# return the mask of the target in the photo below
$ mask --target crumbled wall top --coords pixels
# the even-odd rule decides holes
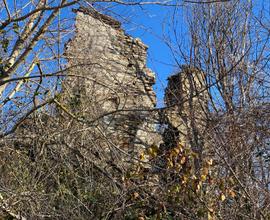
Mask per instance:
[[[118,21],[109,16],[102,14],[97,11],[93,8],[87,8],[81,7],[77,9],[73,9],[73,12],[82,12],[83,14],[92,16],[94,18],[99,20],[112,27],[113,28],[117,29],[121,29],[121,23]]]

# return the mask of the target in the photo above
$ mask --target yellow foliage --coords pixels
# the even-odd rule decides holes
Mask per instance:
[[[212,211],[209,211],[208,213],[207,220],[214,220],[214,215]]]
[[[184,164],[186,161],[186,157],[183,156],[180,161],[181,164]]]
[[[175,156],[179,155],[180,151],[180,149],[179,148],[175,148],[174,147],[173,152]]]
[[[156,157],[158,152],[158,147],[156,145],[152,145],[148,150],[148,154],[152,157]]]
[[[182,178],[182,184],[186,184],[188,179],[187,176],[184,175]]]
[[[229,190],[229,193],[230,197],[234,198],[236,195],[234,191],[233,190]]]
[[[201,175],[201,181],[204,182],[207,178],[207,176],[205,175]]]
[[[227,197],[223,194],[222,193],[220,197],[221,201],[224,201],[226,198]]]
[[[142,152],[139,157],[141,161],[142,160],[145,160],[145,154]]]

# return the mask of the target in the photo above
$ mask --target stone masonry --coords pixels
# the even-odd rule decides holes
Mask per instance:
[[[70,77],[65,81],[64,86],[66,93],[70,94],[69,101],[70,110],[79,117],[85,117],[92,120],[98,119],[99,125],[108,139],[115,145],[126,150],[131,155],[150,145],[155,144],[164,148],[180,143],[186,147],[190,147],[202,157],[203,144],[202,135],[206,126],[206,118],[204,113],[207,109],[207,94],[202,72],[196,68],[185,66],[176,74],[169,77],[165,95],[166,108],[156,115],[156,96],[152,87],[155,82],[155,74],[146,67],[147,46],[138,39],[132,38],[123,31],[119,22],[110,17],[91,9],[80,8],[76,10],[76,32],[74,38],[66,45],[66,55],[71,74],[77,77]],[[162,137],[157,131],[156,124],[166,124],[167,128]],[[162,138],[164,143],[159,145]]]
[[[85,117],[92,119],[98,118],[99,124],[106,135],[112,140],[116,140],[114,143],[122,148],[128,147],[130,152],[135,151],[135,146],[146,146],[152,143],[148,142],[154,140],[150,137],[155,131],[155,124],[150,117],[151,111],[155,108],[156,102],[156,96],[153,90],[152,86],[155,82],[155,75],[151,70],[146,67],[147,46],[138,39],[132,38],[123,31],[119,22],[108,16],[101,14],[93,9],[80,8],[76,10],[76,32],[74,38],[67,43],[65,53],[68,60],[69,73],[78,77],[70,77],[65,81],[64,86],[65,93],[69,94],[68,100],[71,100],[71,111],[79,117]],[[83,108],[79,107],[78,101]]]
[[[165,103],[167,107],[163,114],[165,115],[167,121],[171,127],[170,131],[171,130],[175,129],[178,131],[177,135],[178,143],[186,147],[190,147],[194,152],[198,154],[200,161],[202,156],[203,150],[204,141],[202,138],[204,135],[205,130],[207,126],[207,106],[208,98],[207,91],[205,88],[205,84],[203,72],[196,68],[188,66],[182,66],[181,71],[173,75],[168,78],[168,85],[165,92]]]

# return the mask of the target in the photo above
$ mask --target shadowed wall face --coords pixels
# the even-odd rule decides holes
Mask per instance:
[[[167,108],[164,113],[167,119],[167,123],[171,128],[172,132],[171,136],[175,137],[175,133],[174,129],[178,129],[179,133],[177,136],[178,143],[184,146],[189,147],[199,156],[199,161],[201,160],[204,149],[204,145],[203,134],[205,132],[207,124],[206,125],[207,117],[206,118],[207,110],[207,103],[208,101],[206,88],[204,80],[203,72],[195,68],[184,66],[179,73],[175,74],[168,78],[168,85],[165,92],[165,101]],[[197,169],[200,165],[197,163]]]

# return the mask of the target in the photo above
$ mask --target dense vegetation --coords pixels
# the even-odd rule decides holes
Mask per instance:
[[[87,92],[79,96],[67,94],[73,90],[65,82],[80,77],[66,63],[64,48],[66,42],[73,35],[74,17],[67,12],[80,6],[92,7],[88,1],[23,1],[19,3],[2,0],[0,4],[0,84],[1,106],[0,129],[0,218],[7,219],[184,219],[270,219],[270,152],[269,127],[270,123],[269,82],[269,13],[264,2],[256,4],[248,0],[214,1],[203,1],[152,2],[168,12],[174,11],[167,19],[168,25],[164,32],[164,41],[171,50],[180,71],[187,67],[194,67],[202,73],[203,86],[199,88],[191,88],[185,97],[179,97],[175,91],[170,91],[175,97],[173,102],[166,100],[164,106],[150,110],[158,120],[159,126],[156,131],[162,139],[160,143],[155,143],[141,149],[138,155],[131,154],[117,145],[117,140],[103,132],[105,114],[95,119]],[[181,142],[183,135],[175,130],[174,122],[162,117],[171,109],[187,122],[188,133],[185,137],[186,143]],[[96,8],[108,14],[112,14],[115,5],[119,4],[128,7],[145,7],[149,2],[115,2],[96,3]],[[186,15],[187,38],[183,39],[179,20],[183,13]],[[202,96],[207,98],[207,102],[194,104],[192,100],[199,100]],[[197,113],[198,105],[204,105],[203,112]],[[184,106],[187,112],[180,111]]]

